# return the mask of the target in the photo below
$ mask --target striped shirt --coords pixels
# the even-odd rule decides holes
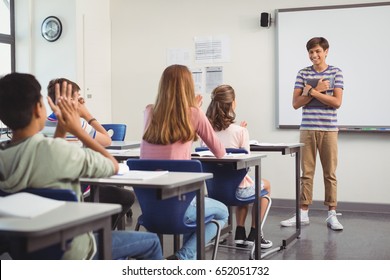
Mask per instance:
[[[56,129],[57,123],[57,119],[54,113],[52,113],[52,114],[48,116],[46,121],[45,122],[45,126],[43,130],[42,131],[43,134],[49,137],[53,137]],[[95,138],[96,134],[96,130],[85,121],[84,119],[80,118],[80,123],[82,128],[93,138]],[[69,133],[66,133],[66,139],[68,142],[77,144],[81,147],[83,146],[82,142],[77,138],[73,135]]]
[[[300,128],[302,130],[310,130],[333,131],[338,131],[337,120],[337,109],[324,104],[321,106],[315,105],[317,106],[312,105],[309,103],[304,106],[302,110],[302,120]],[[327,95],[333,95],[333,88],[339,88],[344,89],[344,83],[343,74],[340,68],[329,65],[325,71],[321,72],[316,72],[312,66],[307,67],[299,71],[297,75],[294,89],[303,89],[304,87],[310,79],[329,79],[330,83],[330,90],[325,91]]]

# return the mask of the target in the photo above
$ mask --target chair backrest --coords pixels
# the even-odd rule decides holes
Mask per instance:
[[[228,206],[234,206],[245,205],[254,202],[254,198],[242,199],[237,198],[236,193],[237,188],[245,177],[248,171],[247,169],[243,169],[235,170],[233,163],[223,163],[218,164],[211,162],[202,162],[203,171],[209,173],[213,173],[213,178],[206,180],[207,189],[209,197],[217,200],[223,203]],[[241,149],[227,148],[226,151],[228,153],[249,153],[245,149]],[[198,147],[194,150],[201,151],[208,150],[208,147]]]
[[[78,201],[77,194],[73,190],[67,189],[61,189],[39,188],[28,188],[19,192],[26,192],[48,198],[65,201],[71,201],[76,202]],[[12,258],[17,259],[45,260],[54,259],[61,259],[64,253],[61,247],[61,244],[56,244],[48,247],[31,253],[25,254],[14,254],[11,252],[9,252]],[[15,247],[20,242],[17,238],[16,240],[10,240],[9,246],[13,246],[13,242],[15,242]],[[6,196],[12,194],[0,190],[0,197]],[[71,240],[66,241],[70,242]]]
[[[114,141],[123,141],[125,140],[126,132],[127,127],[126,124],[102,124],[102,125],[105,129],[111,136],[111,139]]]
[[[139,202],[142,212],[142,225],[149,231],[161,234],[181,234],[195,230],[187,226],[184,220],[184,215],[189,205],[195,196],[195,192],[186,193],[178,197],[174,197],[169,199],[159,200],[157,197],[157,190],[134,187],[134,191]],[[179,172],[202,172],[202,166],[200,162],[196,160],[156,160],[134,159],[128,159],[127,164],[131,170],[146,170],[150,171],[159,170],[165,170]]]

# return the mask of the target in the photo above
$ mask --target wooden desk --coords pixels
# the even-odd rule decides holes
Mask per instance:
[[[100,259],[112,259],[112,251],[111,247],[112,243],[111,234],[111,216],[121,211],[121,205],[115,204],[66,202],[65,204],[49,212],[30,219],[4,217],[0,218],[0,237],[8,237],[17,238],[21,240],[20,248],[18,249],[28,253],[56,244],[60,244],[65,248],[66,241],[80,234],[91,231],[97,231],[99,237],[98,246]]]
[[[286,239],[282,240],[282,245],[280,246],[279,250],[285,249],[287,245],[291,243],[294,239],[299,238],[301,230],[300,217],[300,159],[301,147],[305,145],[302,143],[295,143],[293,144],[289,144],[267,145],[251,145],[249,150],[256,152],[280,152],[284,155],[291,154],[295,154],[295,174],[296,180],[295,178],[296,198],[296,232]]]
[[[102,178],[80,178],[81,183],[90,184],[91,186],[91,194],[92,201],[98,201],[99,196],[98,194],[99,188],[94,186],[105,185],[128,186],[158,189],[158,199],[165,199],[181,195],[181,194],[189,192],[196,191],[197,203],[196,201],[197,209],[197,259],[205,259],[205,226],[203,221],[205,217],[204,208],[204,181],[213,177],[211,173],[174,172],[168,172],[168,173],[153,179],[145,180]]]
[[[194,156],[193,159],[196,159],[202,162],[211,162],[217,164],[232,164],[234,168],[238,170],[241,169],[250,167],[255,166],[255,181],[256,189],[255,193],[256,197],[259,197],[261,190],[261,159],[267,156],[263,154],[256,153],[252,154],[233,156],[226,156],[220,159],[213,157],[200,157]],[[256,227],[255,254],[255,259],[261,259],[261,243],[260,235],[261,231],[261,222],[260,211],[261,206],[258,199],[256,199],[253,207],[256,209],[255,214]],[[231,223],[229,228],[231,228]]]
[[[140,142],[138,141],[112,141],[111,145],[107,147],[107,149],[122,150],[138,148],[140,147]]]

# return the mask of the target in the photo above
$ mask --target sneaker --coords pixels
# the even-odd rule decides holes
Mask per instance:
[[[246,246],[245,244],[246,236],[245,227],[239,226],[236,227],[235,235],[235,239],[234,241],[236,245],[237,246],[241,247]]]
[[[333,230],[338,231],[343,230],[343,225],[338,221],[337,216],[343,215],[340,213],[336,213],[335,209],[330,211],[328,211],[328,217],[326,220],[328,227],[329,227]]]
[[[291,218],[280,222],[281,226],[287,227],[291,227],[296,225],[296,215],[295,215]],[[307,213],[303,214],[301,209],[301,213],[300,217],[301,221],[301,225],[308,225],[310,223],[309,218]]]
[[[261,248],[263,249],[267,249],[272,247],[273,245],[272,241],[264,239],[261,235]]]
[[[246,238],[245,244],[248,246],[253,246],[255,242],[256,233],[256,229],[255,228],[251,228],[250,235],[249,233],[247,240]],[[264,239],[262,235],[261,237],[261,249],[267,249],[272,247],[273,245],[272,241]]]

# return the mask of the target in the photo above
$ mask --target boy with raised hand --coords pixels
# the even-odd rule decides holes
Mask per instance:
[[[12,140],[0,143],[0,189],[11,194],[26,188],[53,188],[72,189],[81,197],[79,177],[104,177],[114,175],[118,170],[118,164],[114,157],[110,154],[81,128],[79,116],[75,101],[71,100],[72,88],[66,82],[56,86],[57,105],[48,99],[49,104],[58,119],[57,134],[62,135],[68,131],[79,138],[87,148],[83,148],[70,144],[62,138],[47,138],[39,132],[44,128],[46,117],[46,110],[40,90],[41,86],[32,74],[12,73],[0,78],[0,120],[12,130]],[[114,259],[129,257],[140,259],[161,259],[162,255],[159,240],[155,234],[125,231],[113,231],[112,236],[112,255]],[[64,254],[63,259],[92,259],[95,254],[95,239],[93,233],[86,233],[74,238]],[[16,258],[28,259],[32,256],[24,255]],[[12,248],[8,248],[12,257]]]
[[[112,143],[111,138],[108,133],[100,123],[93,117],[80,94],[81,89],[77,83],[65,78],[58,78],[50,81],[47,87],[48,96],[52,102],[56,103],[59,97],[56,94],[55,88],[58,83],[60,85],[64,82],[72,86],[71,95],[71,99],[73,100],[80,118],[79,124],[86,133],[104,147],[108,146]],[[109,185],[101,186],[99,192],[99,201],[105,203],[116,203],[122,205],[122,211],[119,213],[112,216],[112,227],[115,228],[120,224],[120,222],[131,209],[131,206],[134,204],[135,198],[133,191],[115,186]],[[62,132],[61,135],[56,129],[58,120],[54,111],[48,117],[45,123],[45,127],[42,132],[47,135],[52,135],[55,137],[63,137],[69,142],[78,144],[79,146],[83,146],[83,144],[77,136],[71,133]],[[89,187],[88,185],[82,185],[81,188],[84,193]],[[90,201],[90,197],[84,196],[85,201]]]

